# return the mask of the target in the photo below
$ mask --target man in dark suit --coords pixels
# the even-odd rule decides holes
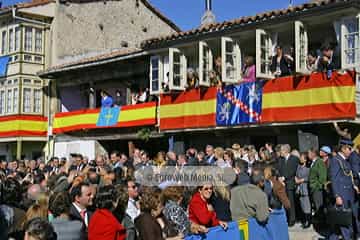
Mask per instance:
[[[353,183],[352,173],[351,166],[349,159],[352,149],[351,147],[352,143],[350,140],[340,140],[340,150],[335,157],[330,159],[330,178],[332,185],[332,189],[335,200],[335,204],[338,206],[342,206],[345,208],[352,208],[354,216],[355,222],[355,226],[358,230],[357,212],[355,208],[355,196],[358,189]],[[347,227],[343,226],[339,228],[343,239],[352,239],[351,236],[353,232],[353,227],[351,226]],[[332,240],[339,239],[336,232],[335,234],[336,229],[331,229],[335,231],[331,235],[329,239]]]
[[[93,193],[89,185],[85,183],[81,183],[77,186],[73,187],[70,194],[71,196],[72,204],[70,210],[70,219],[73,220],[78,220],[82,222],[83,222],[83,226],[84,236],[87,236],[87,228],[91,218],[92,214],[92,212],[87,210],[93,203],[93,197],[94,199]]]
[[[206,161],[208,165],[214,165],[216,160],[214,153],[214,149],[212,145],[207,145],[206,148]]]
[[[295,189],[296,187],[295,182],[295,178],[298,165],[299,161],[298,157],[295,156],[290,154],[290,149],[291,151],[290,145],[286,144],[282,145],[281,146],[281,157],[282,157],[279,162],[279,171],[281,176],[280,179],[281,180],[285,183],[287,195],[290,201],[291,206],[289,210],[287,210],[288,222],[288,224],[291,228],[295,223],[296,218],[295,211]]]

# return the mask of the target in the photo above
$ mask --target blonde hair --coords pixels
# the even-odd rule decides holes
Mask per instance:
[[[218,148],[215,148],[214,153],[216,159],[223,159],[224,153],[224,149],[220,147],[216,147]]]
[[[21,223],[21,228],[23,229],[27,222],[35,218],[39,217],[45,220],[47,220],[48,216],[48,209],[41,205],[37,203],[35,203],[28,209]]]
[[[158,152],[154,160],[155,164],[158,166],[164,166],[166,163],[165,157],[165,153],[163,152]]]

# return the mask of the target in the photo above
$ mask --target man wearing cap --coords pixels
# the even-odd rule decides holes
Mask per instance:
[[[332,185],[332,189],[334,197],[336,200],[336,205],[341,206],[345,208],[353,208],[355,202],[355,188],[354,188],[350,161],[348,160],[352,151],[352,147],[351,149],[352,142],[348,140],[340,140],[340,149],[335,157],[331,158],[330,163],[330,178]],[[340,229],[341,234],[344,240],[350,240],[353,230],[352,226],[341,226]],[[339,239],[336,233],[332,233],[329,239],[332,240]],[[357,220],[357,212],[353,209],[353,213],[356,220]]]
[[[332,151],[330,147],[328,146],[322,146],[319,153],[320,157],[324,163],[327,168],[329,168],[329,163],[330,159],[329,157],[332,153]]]
[[[309,174],[309,185],[310,189],[311,199],[314,204],[316,213],[323,205],[323,192],[324,186],[327,180],[327,170],[325,164],[319,156],[318,151],[313,148],[308,151],[308,158],[312,161]]]

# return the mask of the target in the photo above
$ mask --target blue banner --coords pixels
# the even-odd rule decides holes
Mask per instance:
[[[119,117],[121,109],[120,107],[102,107],[100,112],[99,113],[98,120],[96,126],[101,127],[115,126],[118,122]]]
[[[0,77],[2,77],[6,76],[7,72],[7,69],[10,58],[9,56],[3,56],[1,57],[0,58]]]
[[[282,210],[273,210],[273,211],[270,215],[268,221],[266,225],[262,225],[257,222],[255,218],[250,218],[248,219],[249,229],[249,240],[289,240],[288,226],[287,223],[286,214],[284,209],[280,209]]]
[[[226,86],[222,89],[218,90],[217,97],[216,122],[218,126],[239,125],[239,124],[254,123],[259,122],[261,117],[262,103],[262,87],[260,83],[252,82],[254,83],[244,83],[237,85],[232,85]]]
[[[190,235],[185,237],[185,240],[215,240],[224,239],[239,240],[243,240],[241,237],[238,225],[236,222],[230,222],[228,223],[228,227],[225,231],[222,227],[219,226],[210,228],[207,234]]]

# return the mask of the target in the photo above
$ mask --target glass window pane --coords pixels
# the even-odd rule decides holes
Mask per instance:
[[[33,112],[38,113],[42,112],[41,111],[41,89],[34,89],[34,108]]]
[[[3,91],[0,91],[0,114],[3,114],[5,111],[4,112],[5,108],[4,110],[5,106],[5,91],[1,90]]]
[[[20,47],[20,27],[16,27],[15,30],[15,51],[18,51]]]
[[[7,33],[8,32],[4,31],[2,33],[2,39],[1,52],[2,54],[6,54],[7,42]]]
[[[13,29],[10,29],[9,32],[9,51],[12,52],[14,51],[14,33]]]
[[[30,27],[25,27],[25,51],[32,51],[32,28]]]
[[[13,112],[17,113],[18,111],[18,89],[16,88],[14,89],[13,90]]]
[[[10,89],[8,90],[7,91],[7,103],[6,112],[8,113],[12,113],[12,90]]]
[[[41,53],[42,51],[42,30],[40,29],[36,29],[35,32],[35,52]]]
[[[23,91],[23,112],[27,113],[30,112],[31,112],[31,89],[29,88],[24,88]]]

